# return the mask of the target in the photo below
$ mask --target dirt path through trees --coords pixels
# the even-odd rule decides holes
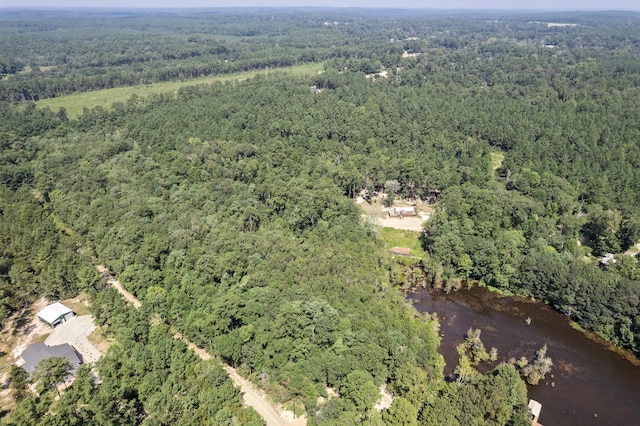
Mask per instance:
[[[630,256],[634,256],[639,253],[640,253],[640,242],[638,242],[638,243],[628,249],[624,254]]]
[[[140,308],[141,302],[132,294],[124,289],[121,284],[109,271],[104,265],[96,265],[96,268],[102,277],[104,277],[109,285],[113,286],[126,300],[132,303],[135,308]]]
[[[283,416],[289,417],[290,412],[284,411],[282,414],[268,401],[263,392],[257,390],[253,384],[240,376],[233,367],[223,364],[223,367],[236,386],[240,387],[245,405],[253,407],[262,417],[268,426],[302,426],[306,425],[306,416],[301,416],[295,419],[287,419]],[[132,303],[135,308],[139,308],[142,304],[136,297],[124,289],[120,282],[109,271],[104,265],[96,265],[97,270],[107,281],[107,283],[114,287],[125,299]],[[183,341],[203,360],[208,360],[213,357],[206,351],[188,340],[178,331],[174,331],[174,337]]]

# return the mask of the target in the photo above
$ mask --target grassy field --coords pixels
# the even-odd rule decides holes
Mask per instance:
[[[419,240],[420,233],[418,232],[385,227],[380,230],[380,238],[389,248],[396,247],[405,247],[410,249],[411,255],[421,257],[425,256]]]
[[[106,109],[116,102],[125,102],[134,94],[140,97],[145,97],[157,93],[164,93],[175,92],[182,87],[228,81],[239,81],[252,78],[259,74],[266,74],[274,72],[288,72],[294,75],[308,75],[320,73],[323,67],[323,63],[311,63],[297,66],[267,70],[253,71],[206,77],[192,80],[150,84],[148,85],[124,87],[87,92],[83,92],[61,97],[46,99],[36,102],[37,107],[42,108],[48,107],[55,112],[61,107],[65,107],[68,118],[73,119],[82,113],[83,108],[92,108],[100,106]]]

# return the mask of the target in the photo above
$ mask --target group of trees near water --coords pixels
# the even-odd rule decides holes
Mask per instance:
[[[273,25],[304,31],[333,56],[321,75],[304,77],[275,73],[244,82],[199,86],[88,111],[72,121],[61,111],[38,110],[31,104],[0,103],[0,227],[0,284],[3,319],[41,294],[53,298],[88,292],[97,321],[117,342],[97,367],[103,384],[80,380],[57,403],[50,398],[25,398],[14,415],[35,424],[90,424],[92,418],[120,424],[181,424],[194,411],[193,423],[229,424],[254,418],[254,413],[241,410],[238,398],[215,366],[197,361],[168,331],[171,326],[250,377],[279,400],[305,408],[310,424],[527,424],[526,388],[513,366],[504,364],[483,375],[464,365],[464,380],[445,381],[435,321],[417,316],[397,290],[397,270],[351,198],[362,189],[378,190],[394,179],[400,196],[438,200],[434,216],[426,223],[422,239],[427,255],[419,262],[427,283],[450,289],[471,281],[522,294],[537,296],[620,345],[637,352],[640,329],[638,267],[633,257],[622,257],[601,270],[594,255],[622,251],[638,239],[639,134],[637,15],[505,17],[481,16],[344,16],[330,20],[324,14],[259,14],[255,17],[230,15],[227,35],[249,29],[267,39]],[[140,312],[124,307],[113,291],[105,290],[91,263],[96,260],[106,265],[144,303]],[[160,32],[198,38],[204,29],[188,30],[192,17],[141,16],[135,19],[155,22]],[[396,397],[391,408],[379,414],[372,406],[383,383]],[[0,80],[6,91],[22,77],[36,85],[25,73]],[[573,20],[578,26],[549,27],[541,21]],[[119,35],[118,25],[111,43],[136,46]],[[54,25],[55,21],[19,21],[15,25]],[[370,70],[387,71],[387,76],[364,76]],[[342,396],[325,400],[329,386]],[[195,383],[201,373],[209,377],[204,384]],[[54,42],[51,51],[68,49]],[[405,50],[420,56],[401,57]],[[369,40],[370,47],[352,40]]]

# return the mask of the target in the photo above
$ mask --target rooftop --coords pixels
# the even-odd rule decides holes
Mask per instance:
[[[72,346],[68,344],[65,344],[53,346],[48,346],[42,343],[37,343],[29,346],[22,352],[21,357],[24,361],[23,367],[30,375],[34,370],[38,363],[45,359],[53,357],[63,357],[68,359],[72,367],[71,371],[75,371],[82,362],[80,357]]]
[[[531,421],[532,426],[542,426],[538,421],[542,407],[542,404],[535,400],[531,399],[530,398],[528,405],[528,407],[531,412],[533,417]]]
[[[37,314],[39,318],[50,324],[57,320],[58,318],[73,311],[61,303],[57,302],[48,306],[43,309]]]

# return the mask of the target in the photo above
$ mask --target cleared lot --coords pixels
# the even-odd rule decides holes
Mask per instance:
[[[362,208],[364,218],[373,224],[378,226],[410,231],[421,232],[425,221],[429,219],[430,216],[433,212],[433,208],[428,204],[419,200],[408,200],[398,199],[396,203],[391,207],[384,207],[384,197],[379,195],[372,198],[372,202],[368,203],[361,197],[357,198],[356,203]],[[390,217],[388,213],[394,207],[408,207],[413,206],[417,212],[417,216],[407,216],[402,218],[396,217]]]

